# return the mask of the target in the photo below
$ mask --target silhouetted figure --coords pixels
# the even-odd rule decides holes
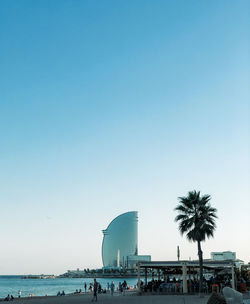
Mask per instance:
[[[113,280],[110,286],[111,290],[111,294],[113,297],[115,286],[114,281]]]
[[[122,293],[122,286],[121,282],[119,282],[118,287],[120,293]]]
[[[127,288],[127,283],[125,279],[123,283],[122,282],[122,287],[123,295],[125,295],[125,291]]]
[[[97,297],[98,285],[98,281],[97,283],[96,279],[94,279],[93,290],[93,294],[92,303],[94,300],[97,301]]]
[[[8,294],[6,298],[5,297],[4,301],[10,301],[10,295]]]

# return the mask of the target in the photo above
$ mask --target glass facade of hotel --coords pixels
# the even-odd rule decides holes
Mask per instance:
[[[104,267],[115,267],[119,266],[126,267],[128,266],[128,262],[129,256],[138,254],[138,215],[137,211],[132,211],[120,215],[113,220],[109,225],[106,230],[103,230],[104,238],[103,236],[102,251],[102,258]]]

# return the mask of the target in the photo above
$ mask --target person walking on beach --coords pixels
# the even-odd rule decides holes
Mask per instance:
[[[18,290],[18,298],[21,298],[21,290]]]
[[[113,296],[115,287],[114,281],[113,280],[110,286],[111,292],[112,297]]]
[[[86,293],[87,287],[86,281],[84,284],[85,293]]]
[[[127,283],[125,279],[124,282],[122,284],[122,291],[123,295],[125,295],[125,291],[127,288]]]
[[[92,302],[93,302],[95,298],[95,301],[97,301],[97,297],[98,285],[98,281],[97,283],[96,279],[94,279],[93,290],[93,295]]]
[[[122,286],[121,282],[119,282],[118,287],[120,294],[122,294]]]

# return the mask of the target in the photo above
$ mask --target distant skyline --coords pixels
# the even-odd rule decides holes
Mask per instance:
[[[202,244],[204,258],[209,258],[212,251],[235,251],[240,259],[250,263],[249,215],[250,211],[250,177],[249,40],[250,34],[249,1],[148,0],[120,1],[37,0],[2,0],[0,4],[0,175],[1,237],[0,274],[14,274],[63,273],[69,269],[102,267],[101,250],[102,232],[113,218],[124,212],[137,210],[139,217],[139,254],[151,254],[153,260],[176,260],[176,247],[180,245],[181,259],[197,259],[197,247],[180,236],[174,210],[179,197],[194,189],[212,195],[211,204],[219,210],[215,237]]]

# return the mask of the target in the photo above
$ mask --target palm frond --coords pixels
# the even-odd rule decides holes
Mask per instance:
[[[188,216],[184,214],[180,214],[176,216],[175,219],[176,223],[178,221],[180,221],[184,220],[188,218]]]

